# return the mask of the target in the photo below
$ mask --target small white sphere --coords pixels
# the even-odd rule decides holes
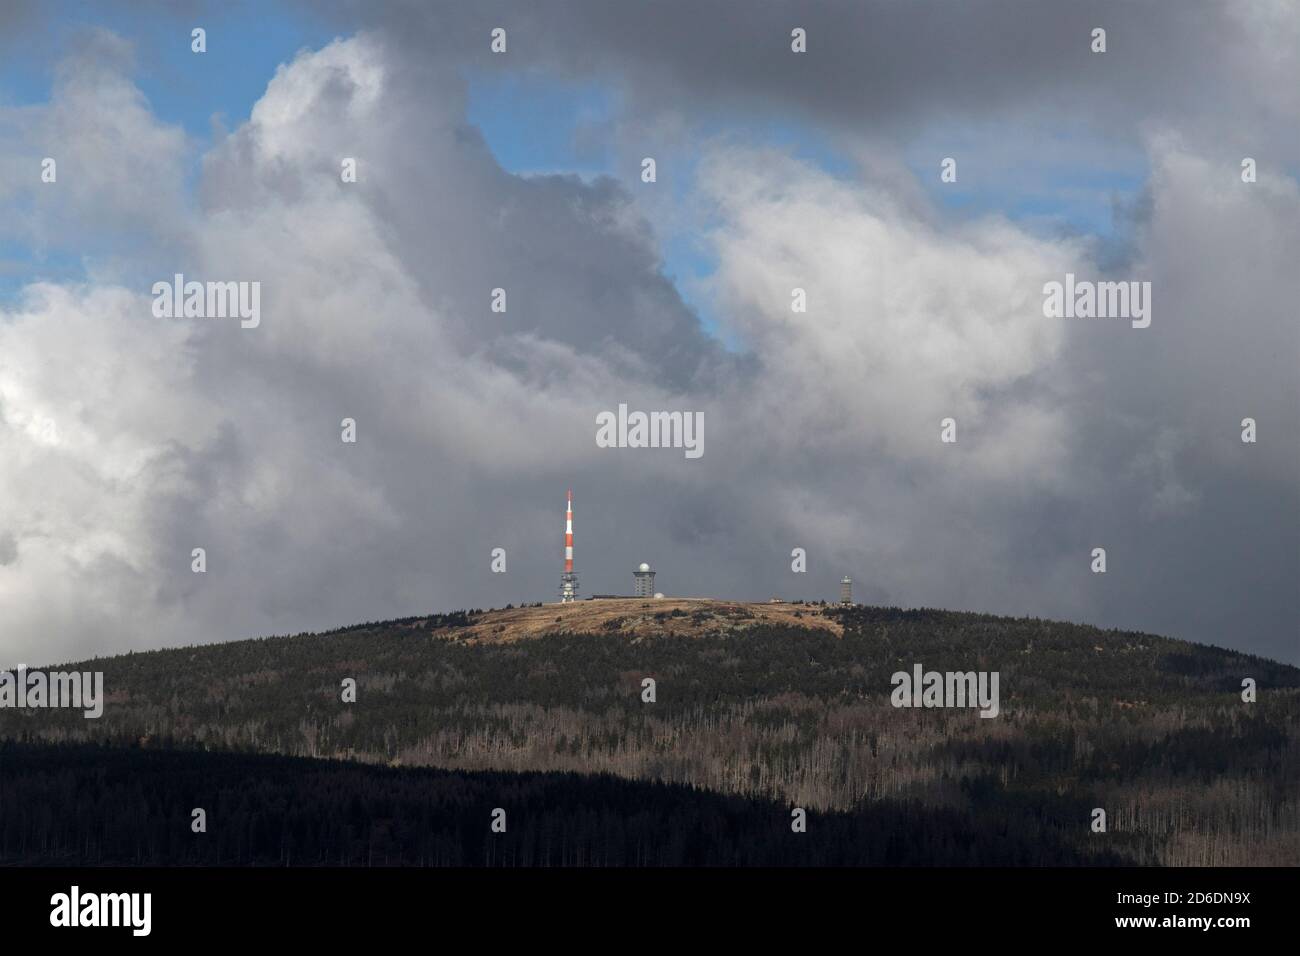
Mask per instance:
[[[650,565],[644,562],[639,565],[638,570],[642,572],[647,572],[651,570]]]

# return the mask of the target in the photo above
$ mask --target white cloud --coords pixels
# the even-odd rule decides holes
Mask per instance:
[[[978,450],[966,462],[985,477],[1003,478],[1010,474],[1049,476],[1060,466],[1065,424],[1050,392],[1009,403],[1007,390],[1033,380],[1054,364],[1065,337],[1064,325],[1041,316],[1041,287],[1045,278],[1061,275],[1081,253],[1067,244],[1034,239],[1003,220],[994,219],[947,229],[929,224],[892,202],[882,188],[845,182],[777,154],[728,149],[713,156],[702,174],[704,192],[718,208],[721,223],[712,236],[719,263],[716,294],[733,329],[764,361],[763,387],[758,390],[759,416],[777,424],[772,439],[790,453],[848,441],[905,461],[937,462],[954,451],[939,442],[940,419],[951,417],[958,422],[958,447]],[[806,290],[808,312],[792,310],[792,289]]]

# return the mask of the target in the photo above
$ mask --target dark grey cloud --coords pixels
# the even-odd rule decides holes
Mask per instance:
[[[848,0],[812,4],[783,0],[745,5],[743,12],[731,0],[665,0],[653,3],[611,3],[595,0],[526,4],[495,0],[471,4],[412,1],[383,4],[339,2],[339,19],[381,31],[415,58],[465,62],[486,69],[501,69],[504,58],[490,54],[486,38],[493,27],[505,27],[510,37],[509,67],[600,78],[628,89],[633,112],[709,113],[725,121],[747,110],[795,121],[810,119],[862,136],[914,131],[935,120],[954,125],[989,117],[1008,124],[1000,133],[1016,137],[1018,125],[1060,124],[1084,134],[1133,138],[1151,121],[1197,124],[1257,142],[1263,135],[1295,163],[1299,154],[1300,66],[1294,53],[1300,32],[1286,3],[1238,4],[1214,0],[1184,2],[1055,4],[1024,0],[951,4]],[[790,54],[790,31],[796,26],[808,30],[808,55]],[[1091,30],[1107,30],[1107,53],[1091,53]]]

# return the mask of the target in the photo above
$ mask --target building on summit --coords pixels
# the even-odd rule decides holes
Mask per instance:
[[[634,573],[635,586],[634,591],[634,597],[651,597],[656,596],[655,587],[655,572],[648,563],[642,562]]]

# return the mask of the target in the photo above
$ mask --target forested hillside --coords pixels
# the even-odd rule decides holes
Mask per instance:
[[[765,623],[678,636],[657,634],[652,627],[592,634],[560,633],[503,643],[480,639],[492,626],[491,614],[475,612],[359,626],[338,632],[133,654],[70,667],[103,670],[108,703],[99,721],[64,711],[0,711],[0,738],[39,743],[99,743],[146,752],[161,748],[351,758],[364,763],[487,771],[605,773],[635,780],[669,782],[791,806],[874,815],[889,806],[969,824],[972,839],[1001,832],[1016,845],[1027,835],[1080,857],[1108,851],[1142,864],[1300,864],[1300,670],[1279,663],[1159,637],[1044,621],[941,612],[808,606],[793,613],[819,619],[820,629]],[[895,709],[889,702],[890,675],[918,664],[937,670],[992,670],[1000,673],[1001,715],[982,720],[974,710]],[[1104,807],[1110,833],[1090,833],[1089,813]],[[343,703],[340,686],[346,677],[357,680],[357,702]],[[1241,701],[1242,678],[1258,682],[1258,702]],[[656,681],[655,702],[642,701],[643,678]]]

